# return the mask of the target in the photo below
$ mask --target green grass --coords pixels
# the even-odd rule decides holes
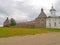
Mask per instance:
[[[60,32],[60,29],[56,29],[44,28],[0,28],[0,38],[5,37],[15,36],[19,35],[17,36],[21,35],[19,36],[28,35],[32,35],[44,33],[51,32]]]

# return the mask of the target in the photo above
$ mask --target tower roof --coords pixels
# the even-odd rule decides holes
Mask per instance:
[[[52,7],[50,10],[51,11],[57,11],[53,8],[53,4]]]
[[[41,12],[37,18],[34,20],[40,20],[42,18],[46,18],[47,17],[45,13],[44,12],[43,8],[41,8]]]
[[[43,17],[47,17],[45,13],[44,12],[43,8],[41,8],[41,12],[38,17],[39,18]]]
[[[8,16],[4,23],[9,22],[9,19]]]

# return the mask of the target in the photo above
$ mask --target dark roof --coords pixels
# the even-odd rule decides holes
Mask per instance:
[[[52,9],[51,7],[50,11],[56,11],[53,7],[52,5]]]
[[[4,22],[4,23],[9,22],[8,16],[7,18]]]
[[[50,11],[57,11],[55,9],[51,9]]]
[[[38,17],[39,18],[43,17],[47,17],[45,13],[44,12],[43,8],[42,7],[41,12]]]

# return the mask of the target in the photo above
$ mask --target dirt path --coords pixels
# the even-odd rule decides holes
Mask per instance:
[[[53,33],[47,33],[34,35],[21,36],[18,36],[6,38],[0,38],[0,45],[60,45],[60,33],[55,32]]]

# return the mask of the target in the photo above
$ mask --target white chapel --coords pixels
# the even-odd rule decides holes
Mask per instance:
[[[56,11],[52,5],[52,8],[50,10],[50,17],[49,15],[46,19],[46,28],[60,28],[60,16],[56,16],[55,12],[56,14]]]

